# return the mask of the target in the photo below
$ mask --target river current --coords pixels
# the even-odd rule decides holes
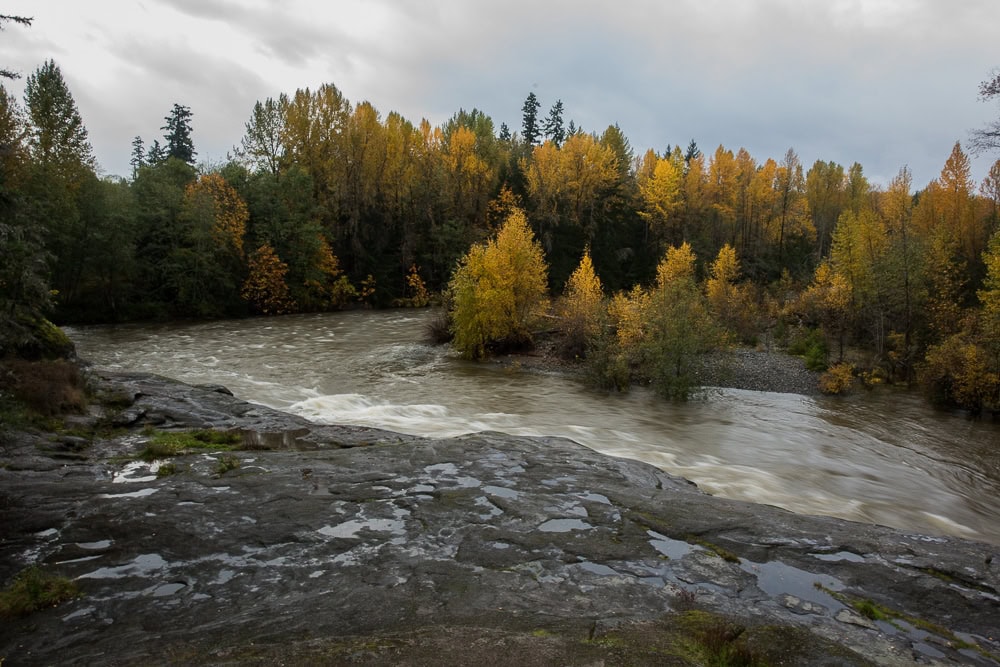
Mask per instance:
[[[642,389],[613,395],[587,389],[576,380],[558,374],[521,371],[494,364],[462,361],[447,347],[424,343],[424,328],[434,313],[428,310],[366,311],[205,322],[67,328],[80,356],[103,368],[152,372],[188,382],[224,384],[241,398],[324,422],[370,426],[412,434],[443,437],[490,429],[518,435],[564,436],[605,454],[641,460],[693,481],[713,495],[780,506],[797,512],[828,515],[935,535],[953,535],[1000,544],[1000,425],[932,411],[916,393],[886,390],[840,398],[723,389],[684,404],[671,404]]]

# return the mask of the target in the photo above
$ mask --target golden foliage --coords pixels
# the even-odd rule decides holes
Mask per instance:
[[[990,368],[990,355],[981,347],[961,334],[955,334],[928,349],[921,372],[921,380],[932,399],[939,404],[952,405],[978,413],[986,406],[997,407],[1000,394],[1000,375]]]
[[[740,268],[735,249],[726,243],[720,250],[716,260],[712,264],[709,278],[706,284],[706,294],[709,307],[715,317],[726,327],[737,334],[745,341],[751,341],[756,334],[757,311],[749,286],[736,284],[740,273]]]
[[[455,347],[465,358],[482,359],[492,347],[531,342],[531,328],[536,317],[544,310],[547,287],[547,267],[541,249],[532,232],[522,211],[516,209],[508,218],[495,237],[486,244],[475,244],[461,261],[449,285],[452,297],[452,323]]]
[[[852,388],[854,381],[854,366],[845,362],[836,364],[830,368],[820,376],[819,383],[819,388],[822,393],[830,395],[838,395],[847,393]]]
[[[310,303],[313,307],[323,310],[342,307],[353,297],[357,295],[357,291],[340,269],[338,260],[324,236],[318,235],[315,257],[313,262],[316,272],[304,281]]]
[[[419,268],[416,264],[412,264],[405,278],[406,287],[405,292],[406,296],[402,298],[394,300],[393,305],[399,307],[413,307],[418,308],[426,306],[430,303],[430,295],[422,278],[419,273]]]
[[[249,215],[247,205],[233,187],[219,173],[210,173],[189,184],[185,191],[186,206],[196,208],[205,207],[212,220],[212,237],[220,246],[231,248],[239,257],[243,257],[243,240]]]
[[[257,311],[266,315],[277,315],[291,312],[296,308],[285,279],[289,267],[278,256],[269,244],[264,244],[251,254],[249,260],[249,274],[241,289],[241,296]]]
[[[696,258],[691,246],[685,241],[681,246],[668,248],[666,254],[657,267],[657,286],[661,288],[675,282],[686,280],[694,280]]]
[[[567,357],[583,356],[589,341],[595,338],[600,332],[604,297],[601,283],[594,270],[589,250],[588,248],[581,259],[580,263],[567,282],[563,297],[560,301],[558,311],[561,320],[560,328],[564,338],[563,353]]]
[[[644,170],[638,180],[639,190],[642,200],[642,209],[638,212],[650,227],[665,233],[672,224],[673,218],[681,203],[681,186],[683,174],[682,165],[669,156],[664,158],[656,158],[654,154],[645,157]]]

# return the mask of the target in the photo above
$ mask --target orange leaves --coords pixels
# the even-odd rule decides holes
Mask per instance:
[[[243,257],[243,240],[249,215],[246,203],[219,173],[210,173],[189,184],[185,191],[185,207],[192,212],[197,211],[208,215],[211,222],[211,234],[213,239],[219,246],[231,249],[239,257]]]
[[[293,311],[295,307],[285,280],[288,269],[287,265],[280,259],[269,244],[264,244],[249,256],[249,274],[241,289],[241,296],[259,312],[266,315],[278,315]]]

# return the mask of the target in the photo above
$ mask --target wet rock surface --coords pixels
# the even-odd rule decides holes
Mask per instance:
[[[25,664],[699,664],[713,627],[738,636],[765,662],[804,665],[996,664],[1000,649],[1000,556],[994,546],[951,538],[925,536],[707,496],[690,483],[639,462],[609,458],[567,440],[486,433],[438,441],[352,427],[327,427],[239,400],[216,388],[197,388],[146,375],[102,374],[105,393],[115,393],[118,408],[100,417],[120,430],[87,441],[21,433],[0,446],[0,576],[4,583],[32,562],[78,581],[83,597],[0,625],[0,655],[6,667]],[[238,468],[219,472],[220,452],[206,450],[174,458],[175,474],[157,478],[158,464],[131,460],[150,436],[150,424],[159,429],[218,428],[242,434]]]

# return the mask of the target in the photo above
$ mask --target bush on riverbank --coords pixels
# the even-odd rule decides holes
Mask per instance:
[[[80,413],[85,409],[87,402],[85,383],[79,368],[75,363],[63,360],[44,361],[9,360],[0,365],[0,373],[4,380],[3,384],[9,388],[11,398],[38,416],[49,417],[70,413]]]

